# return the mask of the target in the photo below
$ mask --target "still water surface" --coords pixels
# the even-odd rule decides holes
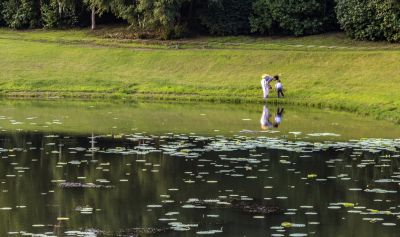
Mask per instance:
[[[36,234],[40,236],[199,236],[203,235],[230,236],[398,236],[400,221],[400,182],[399,157],[400,140],[395,140],[400,128],[389,123],[335,112],[286,107],[282,113],[282,108],[259,105],[162,104],[157,103],[116,104],[91,102],[3,101],[0,111],[0,191],[0,236],[20,236]]]

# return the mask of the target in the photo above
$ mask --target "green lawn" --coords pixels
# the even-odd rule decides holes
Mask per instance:
[[[48,95],[69,96],[147,98],[189,100],[215,100],[261,102],[260,75],[264,73],[283,73],[282,81],[286,90],[287,98],[283,100],[271,99],[275,102],[335,108],[400,122],[400,44],[357,42],[347,39],[343,34],[333,34],[296,38],[208,37],[175,41],[135,40],[116,37],[118,30],[99,30],[94,34],[86,30],[50,31],[39,30],[31,31],[13,31],[0,28],[0,90],[3,95],[25,96]]]

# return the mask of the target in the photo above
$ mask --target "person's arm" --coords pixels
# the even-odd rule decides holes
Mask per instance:
[[[270,89],[272,89],[273,88],[271,84],[271,83],[274,79],[275,78],[271,77],[270,76],[268,84]]]
[[[271,89],[271,85],[269,84],[273,81],[273,77],[269,76],[266,78],[266,82],[270,89]]]

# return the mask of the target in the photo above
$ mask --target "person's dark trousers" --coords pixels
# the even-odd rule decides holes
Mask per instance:
[[[278,89],[277,93],[278,91],[278,98],[283,97],[284,97],[284,94],[282,89]]]

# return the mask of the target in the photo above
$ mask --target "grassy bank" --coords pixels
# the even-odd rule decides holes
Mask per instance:
[[[340,34],[334,34],[297,38],[260,38],[238,37],[202,38],[188,40],[172,41],[133,40],[128,37],[119,37],[118,31],[99,31],[94,34],[84,30],[56,31],[30,31],[18,32],[0,29],[0,86],[1,94],[9,96],[62,96],[172,99],[181,100],[210,100],[262,102],[259,83],[261,73],[282,73],[284,85],[287,91],[287,98],[278,102],[341,109],[375,117],[400,122],[400,46],[395,44],[358,42],[351,41]]]

